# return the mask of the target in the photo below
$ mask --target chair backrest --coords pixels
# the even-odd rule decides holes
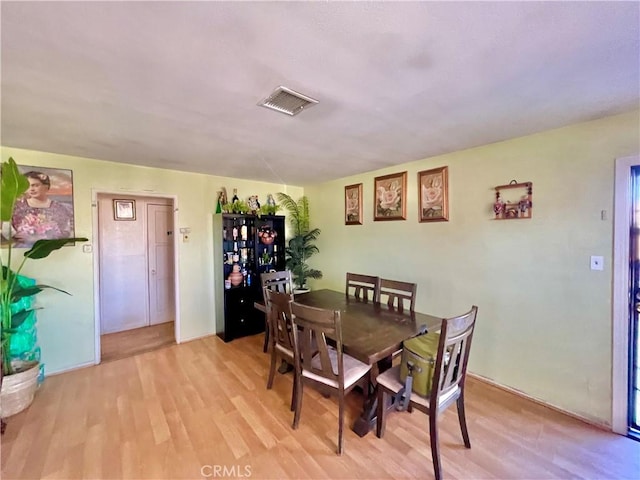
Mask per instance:
[[[292,276],[289,270],[284,271],[270,272],[261,274],[261,285],[264,290],[265,287],[270,290],[274,290],[281,293],[292,293]],[[265,300],[266,302],[266,295]]]
[[[417,286],[417,284],[413,283],[392,280],[384,279],[380,279],[380,285],[378,297],[378,302],[383,302],[382,296],[387,296],[387,305],[391,308],[396,308],[401,311],[404,310],[404,301],[406,300],[409,304],[409,311],[413,313],[415,306],[415,301]]]
[[[468,361],[478,308],[474,305],[469,312],[456,317],[443,319],[441,327],[439,345],[434,370],[430,405],[446,408],[448,398],[457,398],[452,391],[463,388],[467,370]]]
[[[291,303],[293,300],[293,295],[289,293],[282,293],[265,287],[264,292],[267,309],[267,316],[270,330],[271,342],[275,347],[276,344],[294,353],[295,347],[294,337],[292,331],[293,329],[291,307]]]
[[[340,311],[324,309],[303,305],[294,301],[290,304],[293,317],[293,329],[294,341],[297,346],[295,360],[297,371],[306,371],[328,380],[327,384],[333,384],[334,388],[344,389],[344,375],[341,320]],[[337,353],[337,373],[333,370],[326,338],[328,336],[335,340],[335,349]]]
[[[346,285],[345,292],[348,297],[350,293],[350,288],[354,288],[354,297],[357,299],[361,299],[365,302],[368,302],[369,298],[369,293],[371,293],[371,298],[373,302],[378,302],[379,278],[380,277],[347,272],[346,275]]]

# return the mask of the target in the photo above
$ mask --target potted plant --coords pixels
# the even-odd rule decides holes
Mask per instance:
[[[310,257],[320,251],[313,243],[318,237],[321,232],[318,228],[310,229],[309,216],[309,206],[307,197],[303,196],[296,202],[287,194],[280,192],[277,198],[288,212],[291,226],[293,230],[293,236],[291,237],[285,250],[287,269],[291,271],[298,291],[308,291],[307,280],[308,278],[318,279],[322,278],[322,272],[316,269],[310,268],[307,262]]]
[[[50,253],[69,243],[88,240],[83,238],[40,239],[35,242],[30,249],[24,252],[23,258],[18,260],[14,254],[11,223],[13,212],[16,202],[29,188],[29,179],[20,173],[12,157],[1,164],[0,177],[0,224],[9,226],[5,231],[7,247],[0,252],[0,365],[0,391],[4,393],[7,389],[7,385],[11,384],[11,394],[20,392],[13,386],[16,382],[12,377],[25,374],[29,379],[27,387],[35,389],[35,383],[39,369],[37,363],[21,367],[20,372],[12,362],[10,354],[10,344],[12,336],[30,315],[33,309],[21,306],[21,299],[35,295],[47,287],[64,293],[68,293],[55,287],[40,284],[24,285],[19,281],[20,273],[28,259],[36,260],[47,257]],[[3,403],[2,416],[8,416],[18,411],[7,412]],[[34,396],[31,392],[31,397],[21,409],[26,408]],[[17,267],[13,266],[14,259]]]

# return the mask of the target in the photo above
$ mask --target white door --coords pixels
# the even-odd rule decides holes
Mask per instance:
[[[142,241],[146,233],[143,216],[139,211],[133,220],[116,220],[113,213],[114,205],[112,196],[100,196],[98,200],[99,229],[100,311],[101,333],[105,334],[142,327],[148,325],[148,300],[146,243]]]
[[[174,303],[173,234],[173,218],[171,206],[166,205],[148,204],[147,209],[148,228],[147,228],[149,295],[149,314],[150,324],[158,324],[173,321],[175,312]]]
[[[173,212],[171,200],[147,197],[104,195],[98,195],[100,328],[100,335],[143,327],[175,320],[173,233]],[[133,219],[119,220],[114,219],[114,200],[133,200],[135,214]]]

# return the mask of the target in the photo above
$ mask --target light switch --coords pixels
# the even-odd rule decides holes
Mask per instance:
[[[590,264],[591,266],[591,270],[598,270],[602,271],[604,267],[604,263],[603,256],[591,256]]]
[[[83,252],[86,253],[92,253],[92,245],[90,244],[84,244],[82,247]]]

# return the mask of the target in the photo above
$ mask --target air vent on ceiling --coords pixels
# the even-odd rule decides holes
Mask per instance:
[[[318,101],[312,98],[294,91],[288,88],[279,85],[270,96],[258,103],[259,106],[262,106],[293,116],[301,112],[303,109],[308,108],[318,103]]]

